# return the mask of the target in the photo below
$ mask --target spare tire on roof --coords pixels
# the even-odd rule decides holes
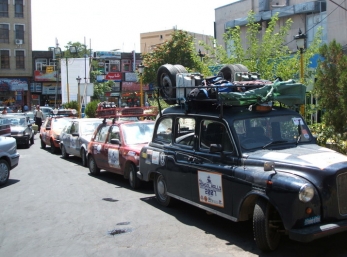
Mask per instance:
[[[236,72],[248,72],[248,70],[244,65],[238,64],[232,65],[234,64],[229,64],[222,67],[218,74],[222,74],[222,75],[224,79],[229,81],[232,82],[234,81],[234,76]]]
[[[188,72],[184,66],[179,64],[175,64],[174,66],[177,70],[179,73],[188,73]]]
[[[176,75],[179,71],[178,70],[174,65],[170,64],[166,64],[161,66],[160,66],[157,73],[157,84],[159,88],[159,91],[160,95],[167,104],[172,105],[176,103]],[[181,67],[178,68],[181,69]]]

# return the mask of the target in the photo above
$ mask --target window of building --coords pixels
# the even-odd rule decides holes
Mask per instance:
[[[16,65],[16,69],[25,69],[25,54],[24,50],[16,50],[15,53]]]
[[[122,60],[122,71],[125,72],[130,72],[131,70],[131,60]]]
[[[15,24],[15,39],[23,40],[22,41],[23,44],[24,42],[24,25],[20,24]]]
[[[110,61],[106,61],[105,66],[105,71],[106,73],[111,72],[120,72],[120,60],[108,60]]]
[[[5,50],[1,49],[0,52],[1,63],[0,64],[0,69],[10,69],[10,50]]]
[[[9,43],[9,24],[0,24],[0,43]]]
[[[43,71],[47,65],[47,59],[41,58],[39,58],[35,60],[35,70]]]
[[[0,17],[6,17],[10,16],[8,14],[8,0],[0,0]]]
[[[23,1],[25,0],[15,0],[15,17],[23,18],[24,16],[24,6]]]

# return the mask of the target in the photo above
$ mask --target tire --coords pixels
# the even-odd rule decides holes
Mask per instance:
[[[57,150],[55,146],[53,141],[52,140],[50,141],[51,147],[50,149],[52,154],[54,154],[58,151]]]
[[[31,145],[32,144],[34,144],[34,132],[30,140]]]
[[[172,199],[171,197],[167,195],[167,187],[165,179],[163,175],[161,174],[159,174],[155,176],[154,185],[154,190],[156,197],[157,201],[163,206],[167,207],[171,205],[172,205]]]
[[[82,165],[83,167],[87,167],[87,162],[86,153],[84,149],[82,147],[81,151],[80,155],[81,154]]]
[[[160,95],[167,104],[172,105],[176,103],[176,99],[167,99],[170,98],[176,98],[176,75],[179,71],[171,64],[166,64],[161,66],[160,66],[157,73],[157,84],[159,88],[160,94]]]
[[[9,178],[10,172],[10,166],[8,162],[6,160],[2,159],[1,161],[0,159],[0,186],[2,186],[6,184]]]
[[[44,149],[46,148],[46,144],[45,143],[42,139],[41,137],[41,148]]]
[[[178,73],[188,73],[188,72],[184,66],[179,64],[176,64],[173,66],[177,69]]]
[[[266,200],[260,197],[256,202],[254,209],[253,218],[253,226],[254,238],[256,242],[258,248],[263,251],[271,251],[275,250],[278,246],[280,242],[281,235],[279,231],[283,229],[282,221],[278,213],[272,205]]]
[[[100,173],[100,168],[98,168],[93,156],[90,156],[88,159],[88,164],[89,170],[91,175],[96,176],[98,176]]]
[[[241,71],[237,66],[233,65],[226,65],[224,66],[223,66],[219,72],[219,74],[221,73],[223,74],[223,78],[226,80],[230,81],[230,82],[234,81],[234,76],[235,72],[239,72]]]
[[[66,149],[64,145],[61,145],[61,154],[63,159],[67,159],[69,156],[69,155],[66,151]]]
[[[233,65],[236,66],[239,70],[241,72],[249,72],[248,68],[245,66],[241,64],[237,64]]]
[[[140,187],[140,185],[141,181],[137,178],[137,171],[135,165],[132,163],[128,163],[126,167],[126,171],[128,175],[129,181],[129,183],[132,189],[136,189]]]

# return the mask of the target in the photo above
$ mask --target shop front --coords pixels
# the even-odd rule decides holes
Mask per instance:
[[[12,109],[16,111],[20,109],[25,105],[28,104],[27,100],[28,94],[29,96],[28,87],[28,79],[26,78],[0,78],[0,106],[8,106]]]
[[[121,107],[127,107],[125,106],[132,107],[137,107],[141,106],[141,84],[137,82],[123,82],[122,84],[121,101],[120,103]],[[143,104],[144,106],[147,100],[147,93],[149,89],[149,88],[148,84],[143,84],[142,86],[143,100]]]

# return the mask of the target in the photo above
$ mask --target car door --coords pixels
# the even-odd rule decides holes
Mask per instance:
[[[108,162],[108,158],[106,154],[105,147],[108,134],[110,127],[110,125],[105,124],[103,125],[98,127],[98,131],[97,131],[93,141],[90,142],[91,145],[90,150],[91,148],[91,153],[98,167],[102,169],[108,169],[109,165]]]
[[[121,173],[120,147],[122,142],[120,135],[120,130],[118,125],[114,124],[113,124],[109,130],[108,136],[104,146],[101,150],[101,154],[103,155],[103,158],[107,159],[107,166],[105,169],[112,172],[117,173]]]
[[[236,188],[233,188],[232,183],[234,179],[233,173],[238,161],[236,147],[227,124],[219,119],[217,120],[204,118],[199,121],[198,128],[198,136],[196,154],[200,158],[196,161],[190,162],[193,168],[192,177],[192,182],[191,186],[192,190],[192,201],[199,204],[223,213],[231,214],[233,210],[233,198],[237,192]]]
[[[80,149],[81,147],[79,137],[79,122],[77,121],[72,121],[70,132],[70,154],[74,155],[75,156],[79,156],[80,154]]]
[[[69,122],[69,124],[65,126],[61,133],[61,141],[64,147],[65,147],[65,151],[69,154],[71,154],[70,146],[70,142],[71,138],[70,131],[72,123],[73,122]]]

